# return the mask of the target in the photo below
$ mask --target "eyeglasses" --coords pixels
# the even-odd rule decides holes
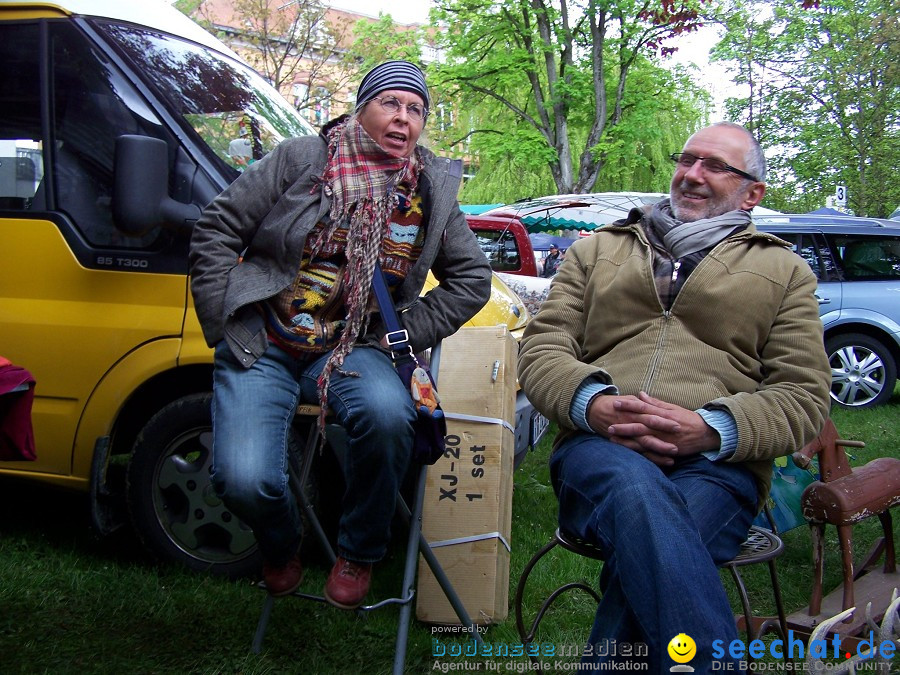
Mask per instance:
[[[373,97],[373,100],[378,101],[382,109],[386,112],[393,115],[399,112],[401,108],[405,108],[410,119],[418,122],[424,120],[427,116],[428,112],[427,108],[417,103],[405,104],[401,103],[396,97],[390,96],[385,97]]]
[[[688,169],[692,167],[699,160],[705,170],[717,174],[727,172],[732,173],[755,182],[759,182],[758,178],[744,171],[730,165],[721,160],[713,158],[696,156],[690,153],[681,152],[683,153],[673,153],[669,156],[678,166]]]

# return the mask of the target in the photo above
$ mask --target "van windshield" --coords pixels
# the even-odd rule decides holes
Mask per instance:
[[[175,114],[201,138],[203,142],[229,170],[230,178],[250,164],[260,159],[286,138],[317,133],[281,95],[259,75],[246,65],[199,45],[141,27],[98,21],[95,25],[117,45],[121,51],[158,91]]]

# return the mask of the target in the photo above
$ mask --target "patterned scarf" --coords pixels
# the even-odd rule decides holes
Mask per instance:
[[[317,382],[321,408],[320,427],[324,428],[324,415],[331,372],[336,368],[344,374],[354,376],[359,374],[339,370],[345,358],[352,350],[359,336],[366,333],[369,317],[367,313],[375,264],[380,255],[383,241],[389,229],[391,215],[398,204],[397,186],[402,183],[415,193],[422,164],[416,149],[411,157],[393,157],[372,139],[355,117],[332,128],[327,134],[329,158],[323,176],[325,194],[331,196],[330,220],[310,247],[312,260],[341,226],[348,229],[345,256],[347,262],[344,276],[346,323],[339,342],[330,355]]]

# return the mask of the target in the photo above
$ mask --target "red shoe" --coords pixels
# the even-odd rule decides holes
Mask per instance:
[[[371,579],[372,564],[357,563],[338,557],[336,562],[326,582],[324,593],[325,597],[332,605],[344,609],[355,609],[361,605],[369,590]]]
[[[302,581],[303,571],[299,555],[294,555],[284,566],[276,567],[263,563],[263,577],[268,593],[275,597],[279,597],[289,595],[297,589]]]

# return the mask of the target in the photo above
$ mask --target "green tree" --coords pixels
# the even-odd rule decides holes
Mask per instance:
[[[203,0],[177,0],[172,3],[174,7],[184,14],[190,17],[197,11]]]
[[[266,78],[299,109],[312,108],[340,99],[339,95],[355,72],[352,64],[342,58],[342,49],[350,34],[350,22],[330,20],[327,15],[327,6],[320,0],[231,0],[225,4],[193,0],[179,0],[177,6],[243,56],[251,66]],[[291,93],[295,85],[300,85],[296,94]]]
[[[408,60],[418,64],[422,64],[422,46],[427,42],[427,34],[423,28],[415,26],[400,26],[394,22],[391,14],[379,13],[377,20],[362,19],[355,22],[352,27],[352,39],[349,47],[343,55],[344,59],[351,62],[358,79],[366,72],[376,65],[386,60],[399,59]]]
[[[351,27],[348,46],[341,55],[342,65],[350,75],[349,81],[355,90],[365,73],[375,66],[387,60],[401,59],[422,65],[422,46],[427,39],[423,28],[415,26],[401,26],[395,23],[390,14],[380,13],[377,20],[363,19],[357,20]],[[428,92],[434,97],[435,91]],[[423,66],[423,70],[427,71],[427,67]]]
[[[709,96],[694,86],[688,77],[640,60],[632,70],[632,85],[624,96],[622,121],[607,131],[596,146],[604,161],[597,178],[585,191],[621,191],[668,192],[672,169],[668,154],[681,148],[685,140],[704,120],[700,111],[710,107]],[[492,99],[485,99],[479,107],[463,109],[472,114],[469,127],[482,133],[471,133],[465,138],[467,154],[477,157],[477,171],[464,187],[462,198],[468,203],[512,202],[519,199],[559,192],[549,168],[555,153],[534,128],[502,109]],[[573,145],[584,145],[587,135],[588,113],[578,113],[571,117],[570,129]],[[448,144],[446,151],[458,151],[458,145]]]
[[[896,169],[900,161],[900,3],[896,0],[826,0],[820,1],[773,0],[736,4],[727,12],[725,39],[715,48],[713,58],[730,63],[735,71],[735,82],[746,86],[747,95],[727,101],[730,117],[753,127],[770,158],[772,190],[765,204],[783,210],[808,210],[822,205],[838,184],[847,186],[851,210],[859,215],[886,216],[900,203],[900,177]]]
[[[628,130],[630,117],[645,114],[647,105],[659,111],[671,106],[675,92],[666,88],[656,97],[629,104],[632,75],[642,68],[653,70],[646,58],[667,54],[666,39],[697,26],[699,2],[692,0],[666,0],[647,2],[624,0],[606,3],[589,0],[586,7],[567,0],[551,3],[544,0],[441,0],[432,15],[445,29],[437,36],[449,60],[435,69],[437,86],[446,88],[461,110],[479,107],[487,98],[493,102],[494,116],[475,119],[467,134],[491,134],[490,142],[527,165],[539,161],[546,164],[558,193],[591,191],[606,164],[617,148],[625,149],[640,123]]]

